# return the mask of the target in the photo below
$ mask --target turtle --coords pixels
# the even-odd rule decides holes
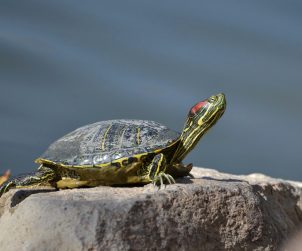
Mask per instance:
[[[193,164],[184,165],[182,161],[198,142],[203,135],[216,123],[223,114],[226,108],[226,99],[222,92],[197,103],[190,109],[181,134],[155,121],[126,119],[102,121],[81,127],[69,133],[51,144],[47,150],[35,162],[40,165],[37,171],[29,174],[23,175],[10,179],[0,186],[0,196],[12,188],[19,188],[41,186],[50,186],[60,189],[69,188],[92,187],[101,185],[114,186],[126,186],[152,183],[160,188],[164,185],[175,183],[175,178],[189,176]]]

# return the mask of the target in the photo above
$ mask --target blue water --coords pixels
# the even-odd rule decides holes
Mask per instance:
[[[36,166],[33,162],[55,139],[80,126],[97,121],[120,118],[138,118],[158,121],[176,130],[181,130],[189,108],[198,101],[218,92],[225,92],[228,102],[227,111],[217,125],[203,139],[186,160],[196,165],[238,174],[257,172],[288,179],[302,180],[302,135],[301,131],[302,117],[301,107],[302,75],[302,3],[297,1],[173,1],[1,1],[0,9],[0,172],[10,168],[14,174],[35,170]]]

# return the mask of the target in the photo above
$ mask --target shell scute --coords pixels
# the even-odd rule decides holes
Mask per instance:
[[[158,149],[164,148],[170,145],[178,139],[180,134],[170,129],[165,126],[153,121],[137,120],[111,120],[107,121],[103,121],[81,127],[69,133],[51,144],[41,158],[56,163],[63,163],[67,165],[81,166],[82,165],[95,165],[107,163],[123,158],[130,158],[135,155],[152,152]]]

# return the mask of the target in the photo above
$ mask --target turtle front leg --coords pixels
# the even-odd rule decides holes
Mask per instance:
[[[157,185],[160,189],[164,184],[168,183],[170,184],[175,183],[175,181],[173,177],[169,174],[165,173],[167,165],[166,166],[166,161],[165,156],[161,153],[156,155],[155,155],[151,163],[149,164],[148,169],[148,178],[155,186]]]
[[[40,186],[50,186],[52,185],[52,181],[56,178],[56,176],[53,170],[49,168],[41,166],[38,170],[37,172],[27,174],[18,176],[3,183],[0,187],[0,196],[1,198],[2,194],[7,192],[12,188],[26,188]]]

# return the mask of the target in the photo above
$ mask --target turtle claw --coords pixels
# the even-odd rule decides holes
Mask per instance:
[[[163,187],[164,183],[163,182],[163,176],[158,177],[160,178],[160,188]]]
[[[172,184],[176,183],[173,177],[169,174],[163,173],[165,172],[161,172],[153,179],[152,183],[153,185],[158,187],[158,190],[163,189],[161,188],[166,187],[166,183],[171,184]]]
[[[171,175],[167,175],[166,173],[166,179],[168,180],[169,184],[173,184],[176,183],[174,179]]]

